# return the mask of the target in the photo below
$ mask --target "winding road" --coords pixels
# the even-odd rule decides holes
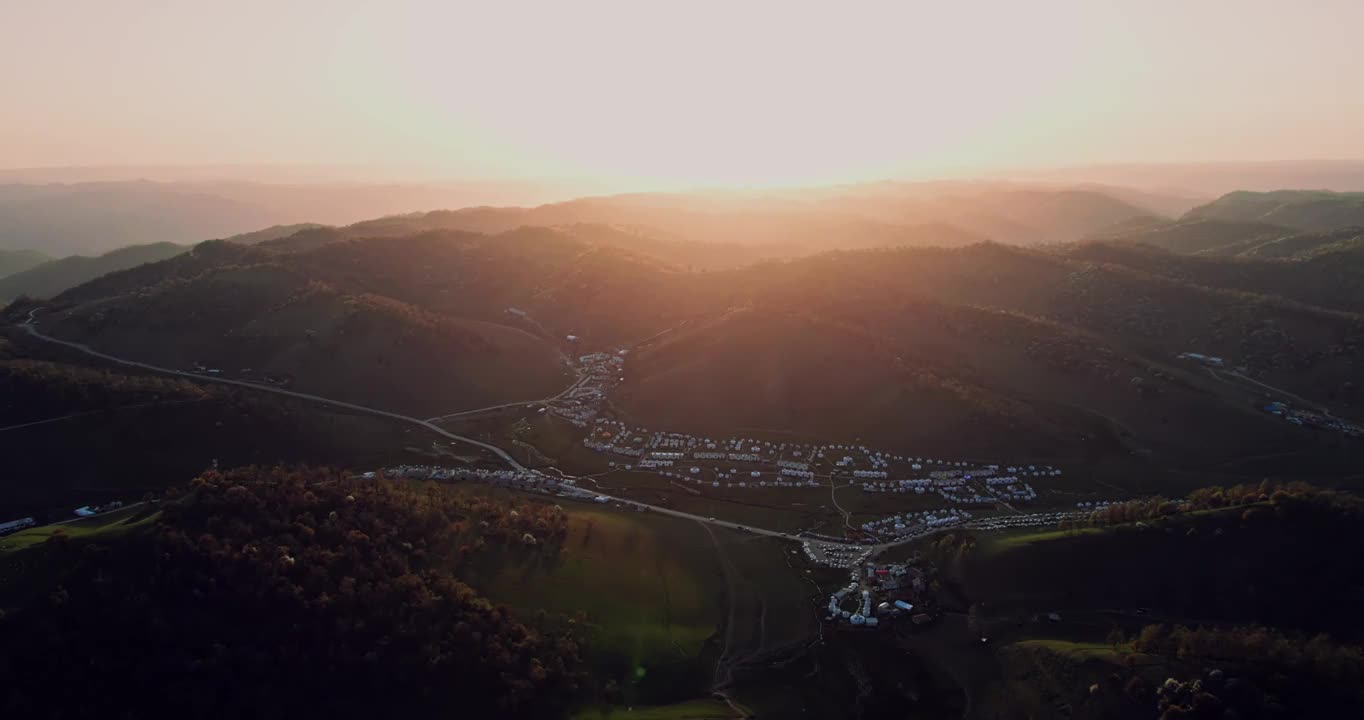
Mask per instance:
[[[84,354],[120,365],[189,379],[194,381],[229,385],[322,404],[391,419],[421,427],[445,438],[477,447],[492,453],[505,464],[517,472],[534,473],[538,472],[526,467],[501,448],[479,440],[450,432],[427,420],[379,409],[315,395],[226,378],[202,375],[123,358],[101,352],[81,343],[59,339],[38,331],[36,315],[43,307],[30,309],[26,321],[18,325],[34,338],[79,351]],[[800,540],[794,535],[693,514],[581,489],[580,493],[585,496],[605,497],[630,507],[757,535],[792,540]],[[869,546],[820,540],[824,545],[878,550],[900,544],[906,541]],[[564,477],[577,480],[574,476],[565,475]]]

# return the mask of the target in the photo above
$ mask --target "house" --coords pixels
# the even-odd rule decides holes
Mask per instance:
[[[4,535],[33,526],[37,523],[33,517],[28,517],[3,523],[0,523],[0,535]]]

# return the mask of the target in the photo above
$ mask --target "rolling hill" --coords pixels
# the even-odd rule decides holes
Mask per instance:
[[[1210,219],[1261,222],[1309,231],[1322,231],[1354,226],[1364,226],[1364,192],[1335,192],[1324,190],[1279,190],[1271,192],[1257,192],[1239,191],[1227,194],[1210,203],[1191,210],[1185,215],[1184,219]]]
[[[634,352],[616,405],[648,427],[680,427],[714,433],[782,430],[916,451],[948,448],[971,457],[989,457],[991,453],[1070,458],[1138,454],[1205,466],[1234,455],[1253,436],[1259,446],[1291,448],[1307,437],[1270,423],[1254,408],[1255,394],[1233,392],[1201,371],[1173,361],[1180,348],[1210,348],[1269,377],[1320,397],[1336,396],[1346,385],[1359,349],[1359,319],[1276,300],[1187,284],[1117,266],[1082,263],[1030,251],[987,245],[956,250],[853,253],[812,258],[771,269],[789,275],[753,293],[751,311],[733,312],[721,320],[682,328]],[[1192,428],[1212,426],[1218,433],[1191,434]]]
[[[6,302],[22,296],[38,298],[49,298],[71,288],[109,273],[169,258],[187,251],[189,247],[172,243],[156,243],[126,247],[93,257],[75,255],[42,263],[0,279],[0,302]]]
[[[232,376],[289,377],[299,390],[428,416],[551,395],[568,384],[557,353],[636,347],[614,402],[621,411],[650,426],[728,433],[753,428],[987,457],[998,453],[1057,458],[1154,457],[1203,468],[1225,461],[1247,442],[1293,454],[1318,446],[1317,436],[1257,411],[1263,395],[1174,359],[1186,350],[1222,356],[1263,382],[1327,404],[1349,397],[1364,333],[1354,295],[1326,295],[1309,280],[1342,265],[1188,258],[1120,245],[1038,250],[989,243],[960,247],[842,251],[695,273],[628,248],[634,236],[598,226],[567,226],[485,234],[437,229],[404,236],[347,239],[348,229],[315,229],[252,246],[212,241],[167,261],[111,274],[57,296],[43,315],[44,330],[116,354],[180,368],[199,363]],[[1350,286],[1344,273],[1320,288]]]
[[[29,250],[6,250],[0,249],[0,278],[15,274],[52,260],[52,258],[42,253]]]
[[[250,233],[269,226],[302,223],[346,224],[382,215],[411,212],[434,207],[459,207],[483,203],[540,202],[563,196],[564,189],[530,183],[439,183],[259,182],[225,179],[239,175],[241,168],[219,168],[186,176],[156,168],[134,168],[106,173],[83,173],[3,171],[0,175],[15,181],[0,185],[0,248],[33,248],[51,255],[96,254],[130,245],[163,242],[186,243]],[[166,181],[131,180],[142,177],[174,177]]]
[[[1176,253],[1189,254],[1235,255],[1247,247],[1292,235],[1296,232],[1289,228],[1256,221],[1241,221],[1205,218],[1157,223],[1129,230],[1124,229],[1117,232],[1096,234],[1093,238],[1109,242],[1147,245]]]
[[[1322,234],[1314,234],[1313,238],[1297,247],[1307,247],[1301,257],[1261,259],[1256,253],[1228,258],[1178,255],[1144,247],[1120,244],[1092,243],[1079,245],[1067,251],[1073,257],[1104,263],[1111,263],[1191,284],[1284,298],[1315,306],[1349,312],[1358,312],[1364,305],[1364,290],[1356,280],[1364,269],[1364,248],[1354,247],[1350,239],[1322,245]],[[1289,242],[1300,236],[1291,236],[1270,244],[1285,244],[1284,251],[1293,250]]]
[[[101,279],[93,285],[105,287],[157,273],[156,282],[73,306],[50,324],[50,330],[112,352],[183,369],[199,363],[234,377],[290,379],[297,389],[370,405],[429,415],[552,395],[568,383],[555,346],[525,330],[470,318],[457,318],[433,312],[364,289],[361,284],[335,285],[302,271],[295,258],[212,242],[160,266],[145,266]],[[91,288],[76,288],[71,297],[91,292]]]

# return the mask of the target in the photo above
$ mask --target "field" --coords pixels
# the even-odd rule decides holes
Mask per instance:
[[[62,534],[74,539],[84,539],[106,538],[133,529],[150,525],[159,514],[154,505],[140,503],[92,517],[56,524],[26,529],[0,538],[0,555],[18,551],[46,541],[54,535]]]
[[[81,564],[85,544],[90,541],[101,541],[131,536],[151,528],[160,512],[155,505],[140,503],[107,513],[60,524],[31,528],[0,538],[0,610],[26,605],[38,594],[46,592],[59,583]],[[70,542],[48,542],[55,534],[70,538]]]
[[[569,532],[561,557],[550,561],[494,557],[480,569],[473,582],[491,597],[533,617],[542,609],[551,616],[572,619],[580,613],[587,628],[589,661],[604,675],[618,683],[627,701],[661,703],[683,700],[703,694],[709,688],[710,666],[717,652],[712,643],[724,621],[724,580],[712,542],[700,525],[686,521],[570,504]]]
[[[574,720],[721,720],[735,717],[735,712],[722,702],[711,700],[695,700],[671,705],[621,708],[595,708],[582,711],[574,715]]]

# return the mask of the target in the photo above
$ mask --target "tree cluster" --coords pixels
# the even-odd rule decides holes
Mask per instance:
[[[0,708],[21,717],[147,716],[233,717],[381,717],[461,714],[470,717],[540,717],[559,713],[578,693],[580,660],[577,640],[565,631],[530,627],[456,578],[460,563],[483,547],[522,542],[529,533],[551,542],[564,536],[564,514],[555,506],[507,503],[385,481],[364,481],[326,470],[276,468],[206,473],[166,503],[153,530],[103,546],[60,543],[41,549],[75,567],[43,600],[8,613],[0,623],[0,675],[10,679],[0,691]]]

